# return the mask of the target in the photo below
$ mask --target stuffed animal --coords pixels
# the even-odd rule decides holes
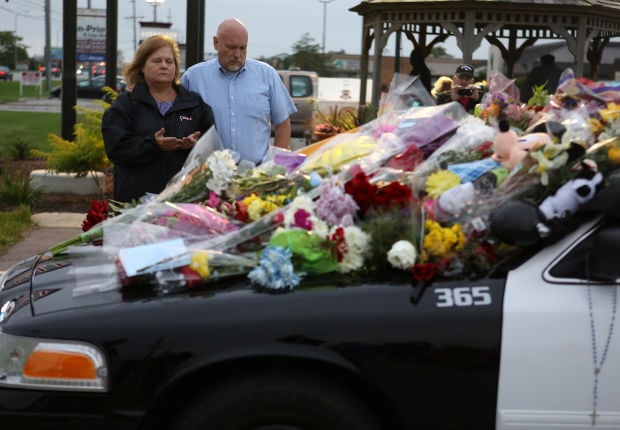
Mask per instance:
[[[595,194],[603,185],[603,177],[602,173],[598,171],[595,163],[591,160],[584,160],[581,164],[581,168],[577,176],[573,179],[560,186],[553,195],[548,196],[538,207],[547,220],[564,218],[577,212],[579,206],[593,198]]]
[[[596,164],[590,160],[585,160],[581,163],[579,171],[575,177],[558,188],[553,194],[548,196],[537,206],[531,202],[514,200],[506,202],[491,214],[491,230],[495,236],[506,243],[518,246],[527,246],[532,245],[543,239],[554,240],[564,235],[567,230],[570,216],[576,213],[582,205],[592,199],[595,195],[604,185],[604,177],[597,169]]]
[[[473,181],[463,183],[449,189],[440,196],[437,202],[438,210],[437,214],[438,220],[443,221],[459,216],[464,208],[475,203],[476,199],[484,199],[491,195],[495,189],[499,186],[508,175],[509,172],[503,167],[498,166],[483,174]]]
[[[510,171],[513,170],[533,147],[551,142],[551,137],[546,133],[542,132],[530,133],[519,137],[516,132],[510,128],[510,124],[507,120],[503,119],[499,121],[499,130],[494,138],[493,147],[494,153],[492,158]]]

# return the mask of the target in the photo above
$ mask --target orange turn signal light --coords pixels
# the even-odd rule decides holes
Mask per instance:
[[[35,350],[28,358],[23,369],[24,376],[31,378],[62,379],[69,379],[92,380],[96,379],[96,366],[92,359],[88,356],[80,353],[61,351],[39,350]]]

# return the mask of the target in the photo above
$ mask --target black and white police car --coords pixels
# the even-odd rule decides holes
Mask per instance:
[[[427,286],[412,285],[410,278],[390,272],[372,279],[317,277],[286,294],[269,294],[251,288],[246,278],[231,279],[163,296],[148,288],[114,289],[97,294],[76,295],[71,292],[86,278],[106,280],[114,275],[90,258],[87,266],[78,257],[38,255],[15,266],[2,276],[0,287],[0,428],[5,429],[316,429],[390,429],[620,429],[620,329],[617,322],[620,269],[620,221],[615,216],[593,216],[549,246],[521,249],[482,279],[439,281]]]

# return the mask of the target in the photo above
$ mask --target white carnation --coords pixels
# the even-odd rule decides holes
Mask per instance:
[[[337,270],[342,273],[347,273],[362,268],[364,263],[364,257],[369,248],[370,236],[357,226],[348,226],[344,228],[344,236],[347,247],[347,251],[339,265]],[[332,235],[337,227],[334,227],[331,232]]]
[[[400,240],[393,244],[391,249],[387,254],[388,261],[393,267],[405,270],[412,268],[415,263],[417,255],[416,249],[411,242],[404,240]]]
[[[237,166],[231,154],[228,150],[219,150],[214,152],[206,159],[207,166],[211,172],[211,176],[206,185],[208,189],[219,195],[229,186],[236,172]]]

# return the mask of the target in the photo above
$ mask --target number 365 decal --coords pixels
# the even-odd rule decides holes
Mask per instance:
[[[490,291],[490,287],[486,286],[477,286],[475,287],[441,288],[433,289],[437,297],[436,307],[486,306],[492,303]]]

